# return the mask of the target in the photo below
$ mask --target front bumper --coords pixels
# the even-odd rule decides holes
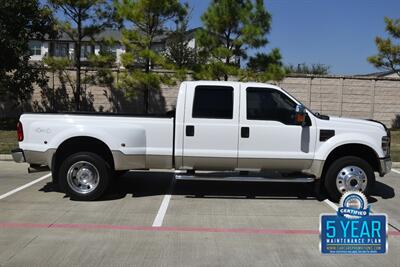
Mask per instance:
[[[11,152],[12,156],[14,161],[18,163],[26,162],[25,155],[24,156],[24,151],[22,149],[18,148],[17,149],[13,149]]]
[[[390,156],[385,158],[381,158],[379,161],[379,173],[382,178],[383,176],[391,171],[392,163]]]

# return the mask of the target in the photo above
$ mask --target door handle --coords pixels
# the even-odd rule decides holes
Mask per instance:
[[[188,125],[186,126],[186,130],[185,133],[186,131],[186,136],[194,136],[194,126],[192,125]]]
[[[249,130],[249,127],[241,127],[241,137],[244,138],[249,138],[249,132],[250,134]]]

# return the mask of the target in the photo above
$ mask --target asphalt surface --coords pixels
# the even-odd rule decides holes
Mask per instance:
[[[27,174],[27,165],[0,161],[0,266],[326,266],[400,266],[400,224],[400,198],[398,194],[400,187],[400,174],[393,172],[383,178],[378,178],[377,186],[369,200],[374,211],[387,213],[390,221],[389,250],[386,255],[321,255],[319,251],[319,217],[321,213],[334,213],[333,209],[326,201],[314,199],[312,192],[312,187],[308,185],[238,182],[173,181],[173,174],[156,172],[148,173],[130,172],[117,180],[113,188],[102,200],[93,202],[74,202],[60,192],[55,192],[49,178],[2,198],[7,193],[47,174],[43,173]]]

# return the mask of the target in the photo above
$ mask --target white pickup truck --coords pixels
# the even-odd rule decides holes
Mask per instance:
[[[52,171],[53,182],[73,198],[83,200],[94,200],[101,196],[118,173],[128,170],[175,169],[179,179],[216,179],[285,182],[315,182],[326,189],[333,200],[338,200],[343,193],[349,190],[358,190],[368,194],[375,181],[374,171],[383,176],[391,170],[390,147],[390,133],[383,124],[375,121],[330,117],[312,112],[284,90],[271,84],[209,81],[191,81],[181,83],[175,111],[163,116],[140,116],[96,113],[92,114],[77,113],[57,114],[23,114],[17,126],[19,148],[12,151],[15,162],[29,162],[32,169],[40,169],[47,165]],[[199,171],[212,171],[238,173],[232,176],[199,175]],[[248,175],[256,171],[258,175]],[[273,172],[269,177],[266,173]]]

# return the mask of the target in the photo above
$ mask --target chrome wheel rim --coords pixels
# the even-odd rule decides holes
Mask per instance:
[[[336,184],[338,191],[342,193],[342,194],[348,191],[359,191],[364,192],[367,186],[367,176],[364,170],[357,166],[347,166],[343,168],[342,168],[339,172],[336,179]]]
[[[69,169],[67,173],[67,180],[68,184],[72,190],[80,194],[87,194],[91,192],[96,189],[99,183],[99,173],[96,167],[92,163],[85,161],[80,161],[73,164]]]

